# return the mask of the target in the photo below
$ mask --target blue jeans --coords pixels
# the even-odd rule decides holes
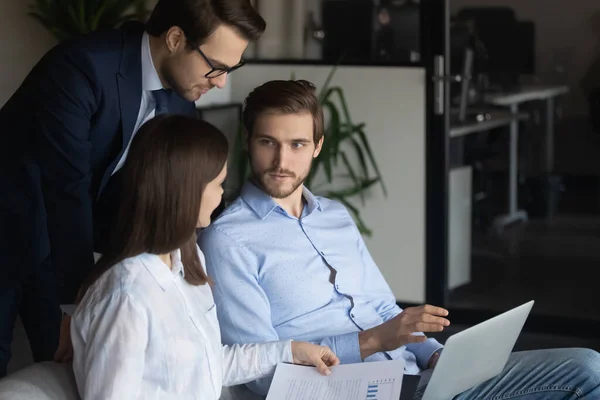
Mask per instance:
[[[593,400],[600,399],[600,353],[589,349],[573,348],[557,349],[516,352],[511,355],[504,370],[501,374],[454,397],[454,400],[501,400],[508,399],[531,400],[573,400],[578,399]],[[415,396],[415,400],[420,399],[425,388],[421,388]]]

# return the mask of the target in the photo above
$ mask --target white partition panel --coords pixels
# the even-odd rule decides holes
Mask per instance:
[[[388,189],[388,198],[384,197],[380,188],[376,187],[371,190],[362,213],[368,225],[373,231],[373,236],[366,240],[371,253],[399,302],[423,303],[425,299],[425,70],[420,68],[380,67],[339,67],[331,84],[343,87],[353,121],[366,123],[366,132]],[[283,65],[254,65],[245,66],[231,75],[230,80],[232,101],[242,101],[253,88],[271,79],[289,79],[293,71],[297,79],[307,79],[319,87],[323,84],[331,66]]]

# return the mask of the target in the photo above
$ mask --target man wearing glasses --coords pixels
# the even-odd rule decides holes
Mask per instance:
[[[34,68],[18,90],[0,110],[0,121],[3,131],[0,149],[0,301],[0,377],[6,375],[15,320],[20,315],[26,329],[35,361],[70,357],[58,349],[59,331],[68,331],[68,318],[62,320],[59,304],[72,303],[81,282],[94,264],[93,251],[101,251],[101,244],[110,225],[110,211],[119,198],[116,188],[120,169],[126,157],[130,141],[143,123],[161,113],[195,114],[195,101],[214,87],[225,87],[228,74],[243,65],[241,57],[249,42],[258,39],[265,29],[265,22],[247,0],[159,0],[146,25],[129,22],[117,30],[94,33],[56,46]]]

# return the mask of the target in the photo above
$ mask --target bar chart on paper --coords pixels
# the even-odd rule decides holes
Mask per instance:
[[[284,363],[278,365],[266,400],[278,400],[282,399],[291,400],[399,400],[403,379],[404,361],[400,360],[376,361],[365,363],[345,364],[334,367],[330,376],[321,375],[315,368]]]
[[[365,400],[397,400],[393,398],[394,386],[394,381],[393,377],[392,379],[386,379],[370,381],[368,384],[367,394]]]

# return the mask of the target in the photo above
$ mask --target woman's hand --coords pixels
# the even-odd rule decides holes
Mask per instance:
[[[54,359],[55,362],[64,363],[72,361],[73,355],[73,347],[71,339],[70,330],[71,316],[65,315],[62,319],[60,329],[60,334],[59,345],[57,351],[55,352]]]
[[[310,365],[314,365],[321,374],[326,375],[330,375],[331,371],[328,367],[339,365],[340,361],[336,355],[326,346],[321,346],[306,342],[300,342],[292,341],[291,345],[294,364]]]

